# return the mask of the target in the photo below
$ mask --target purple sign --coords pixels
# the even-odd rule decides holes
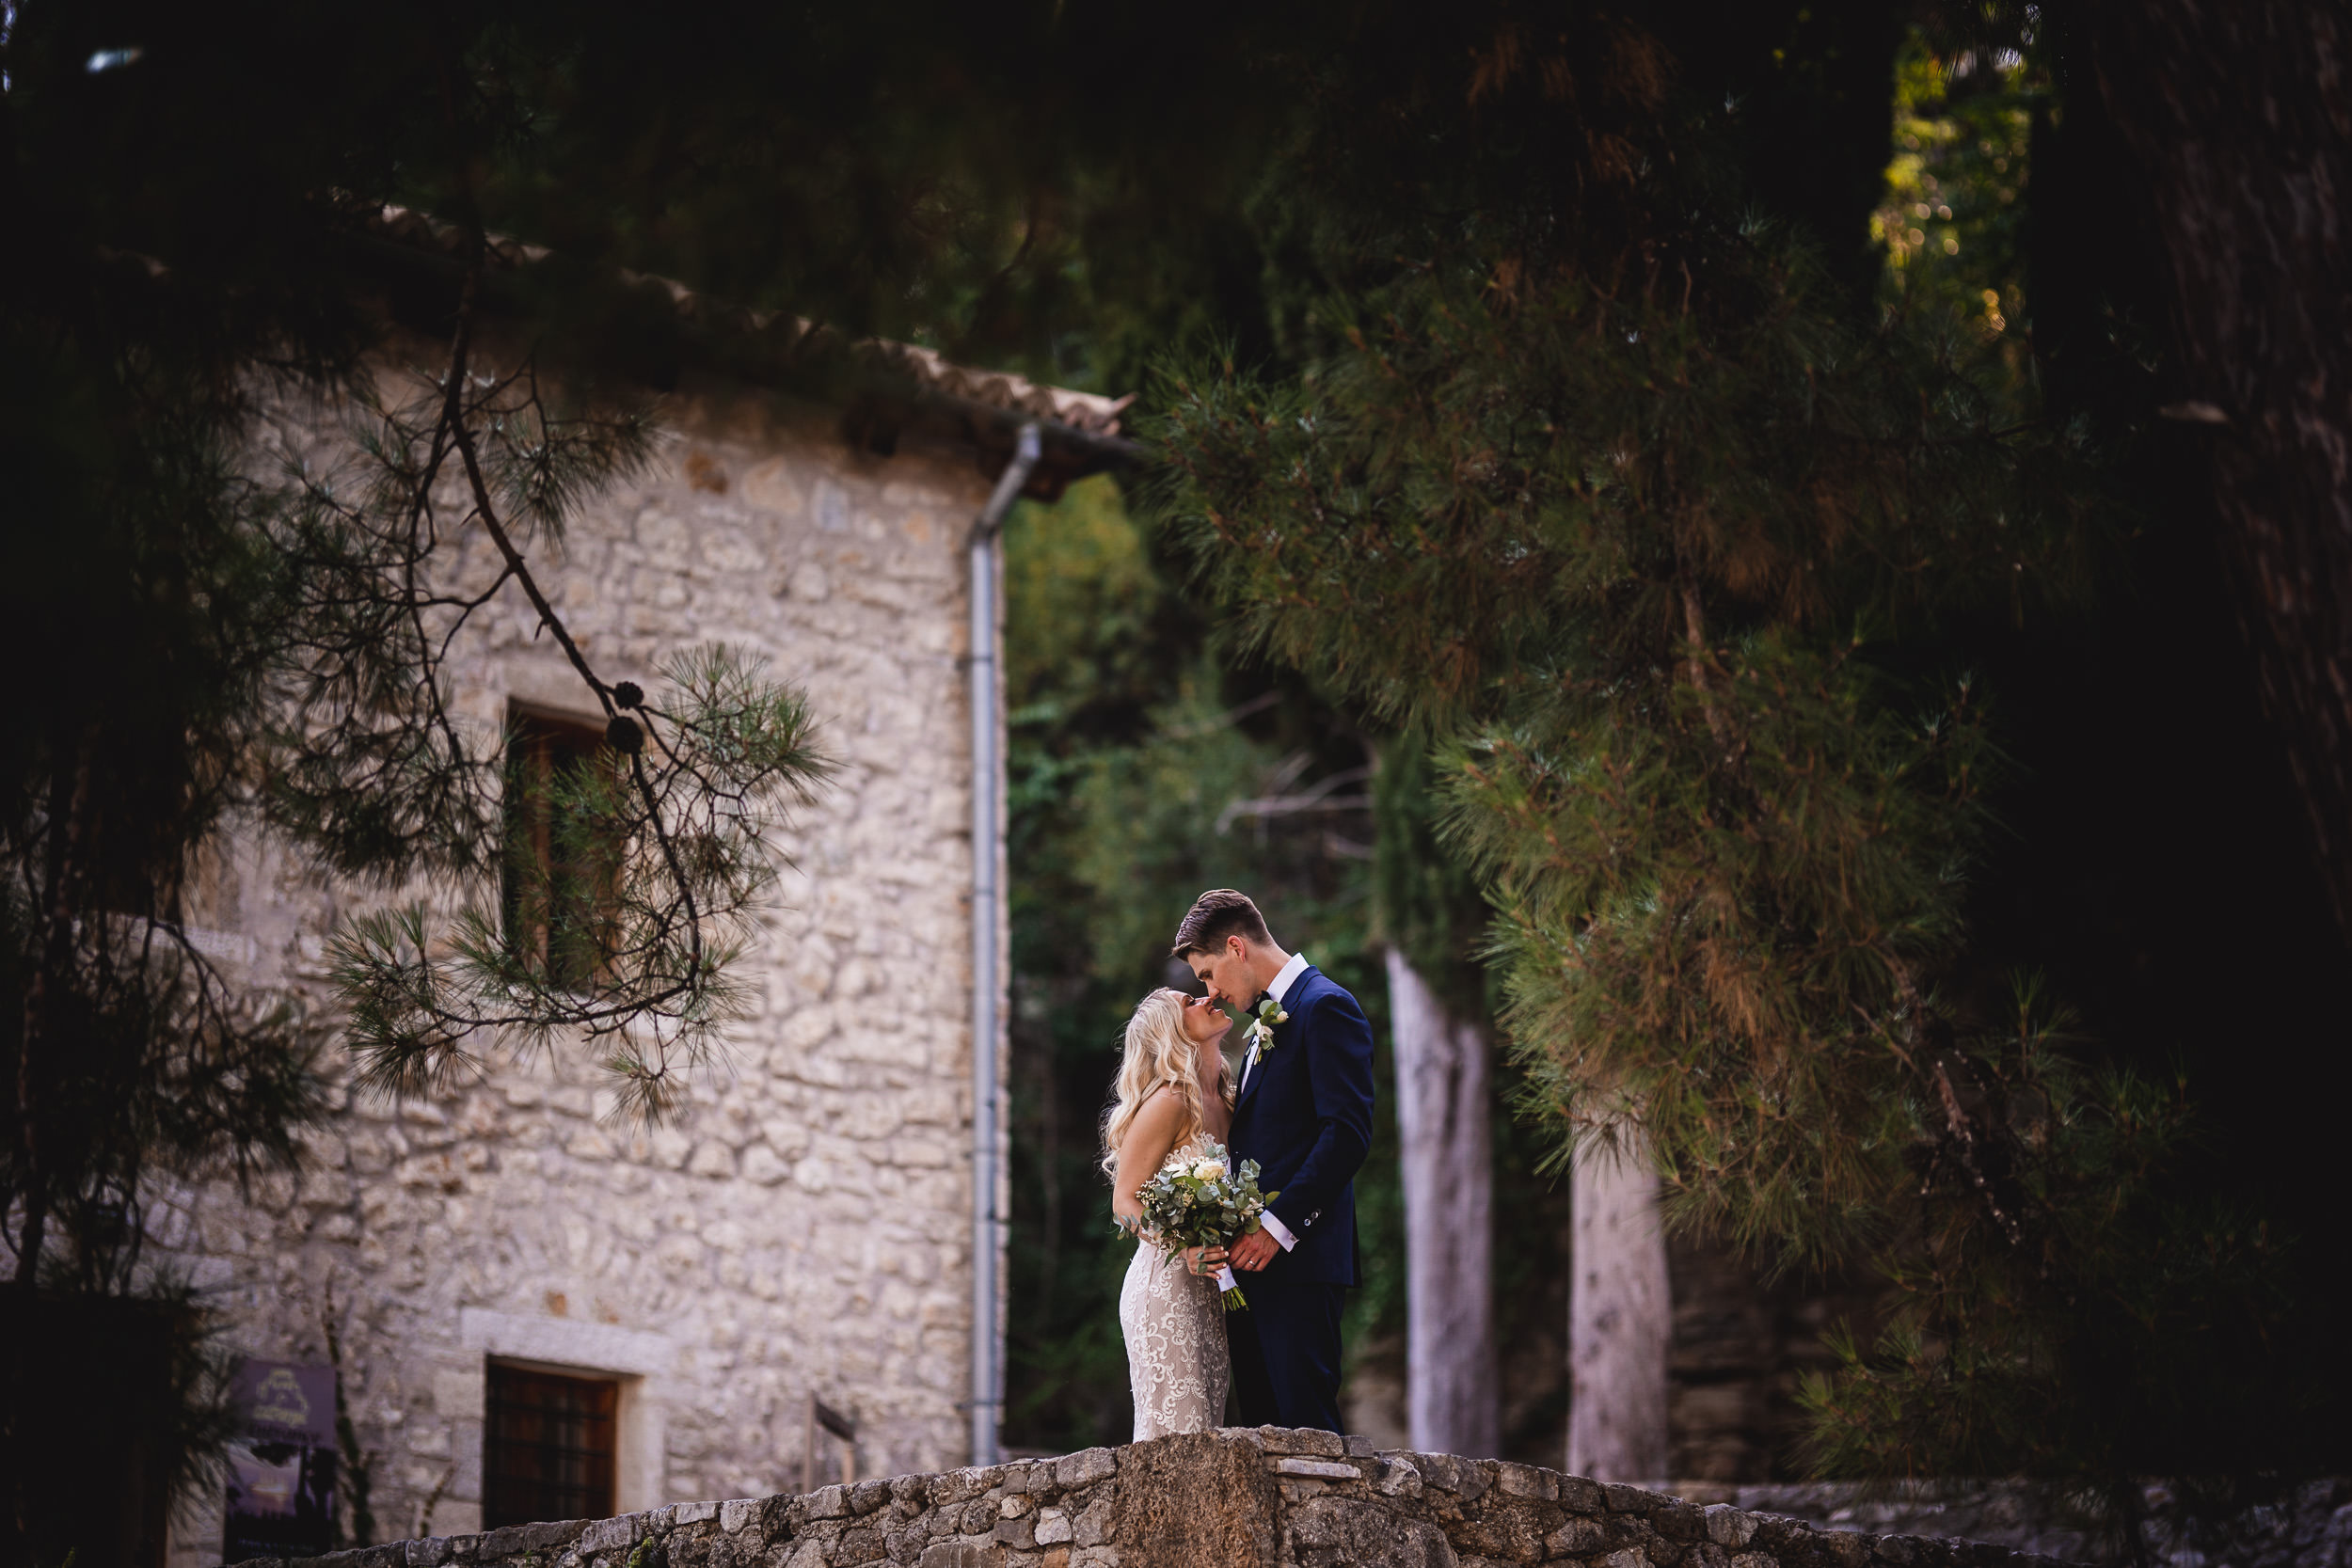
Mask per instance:
[[[335,1372],[331,1367],[249,1359],[241,1365],[233,1401],[245,1435],[230,1445],[224,1552],[229,1562],[257,1557],[316,1556],[337,1545],[335,1513]]]

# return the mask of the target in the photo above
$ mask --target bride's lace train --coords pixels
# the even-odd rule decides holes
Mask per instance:
[[[1171,1259],[1158,1246],[1148,1242],[1139,1244],[1126,1275],[1120,1299],[1120,1320],[1127,1349],[1135,1407],[1134,1441],[1209,1430],[1222,1423],[1230,1372],[1219,1290],[1214,1278],[1190,1275],[1181,1259]]]

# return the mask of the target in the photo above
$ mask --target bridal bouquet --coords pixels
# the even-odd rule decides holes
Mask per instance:
[[[1244,1161],[1236,1175],[1225,1147],[1206,1139],[1199,1153],[1174,1156],[1137,1193],[1144,1211],[1140,1232],[1160,1243],[1172,1259],[1193,1246],[1223,1246],[1260,1228],[1260,1215],[1276,1194],[1262,1194],[1257,1183],[1260,1168],[1256,1161]],[[1248,1306],[1230,1268],[1219,1264],[1215,1272],[1226,1311]]]

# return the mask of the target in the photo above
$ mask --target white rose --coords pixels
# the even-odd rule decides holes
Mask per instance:
[[[1216,1161],[1204,1159],[1195,1164],[1192,1168],[1192,1175],[1197,1179],[1206,1180],[1222,1178],[1226,1173],[1224,1164]]]

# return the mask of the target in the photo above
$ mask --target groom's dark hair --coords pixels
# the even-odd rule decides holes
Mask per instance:
[[[1228,937],[1238,934],[1253,943],[1271,946],[1272,940],[1265,922],[1253,901],[1242,893],[1230,889],[1215,889],[1201,894],[1178,927],[1170,953],[1181,960],[1195,952],[1221,950]]]

